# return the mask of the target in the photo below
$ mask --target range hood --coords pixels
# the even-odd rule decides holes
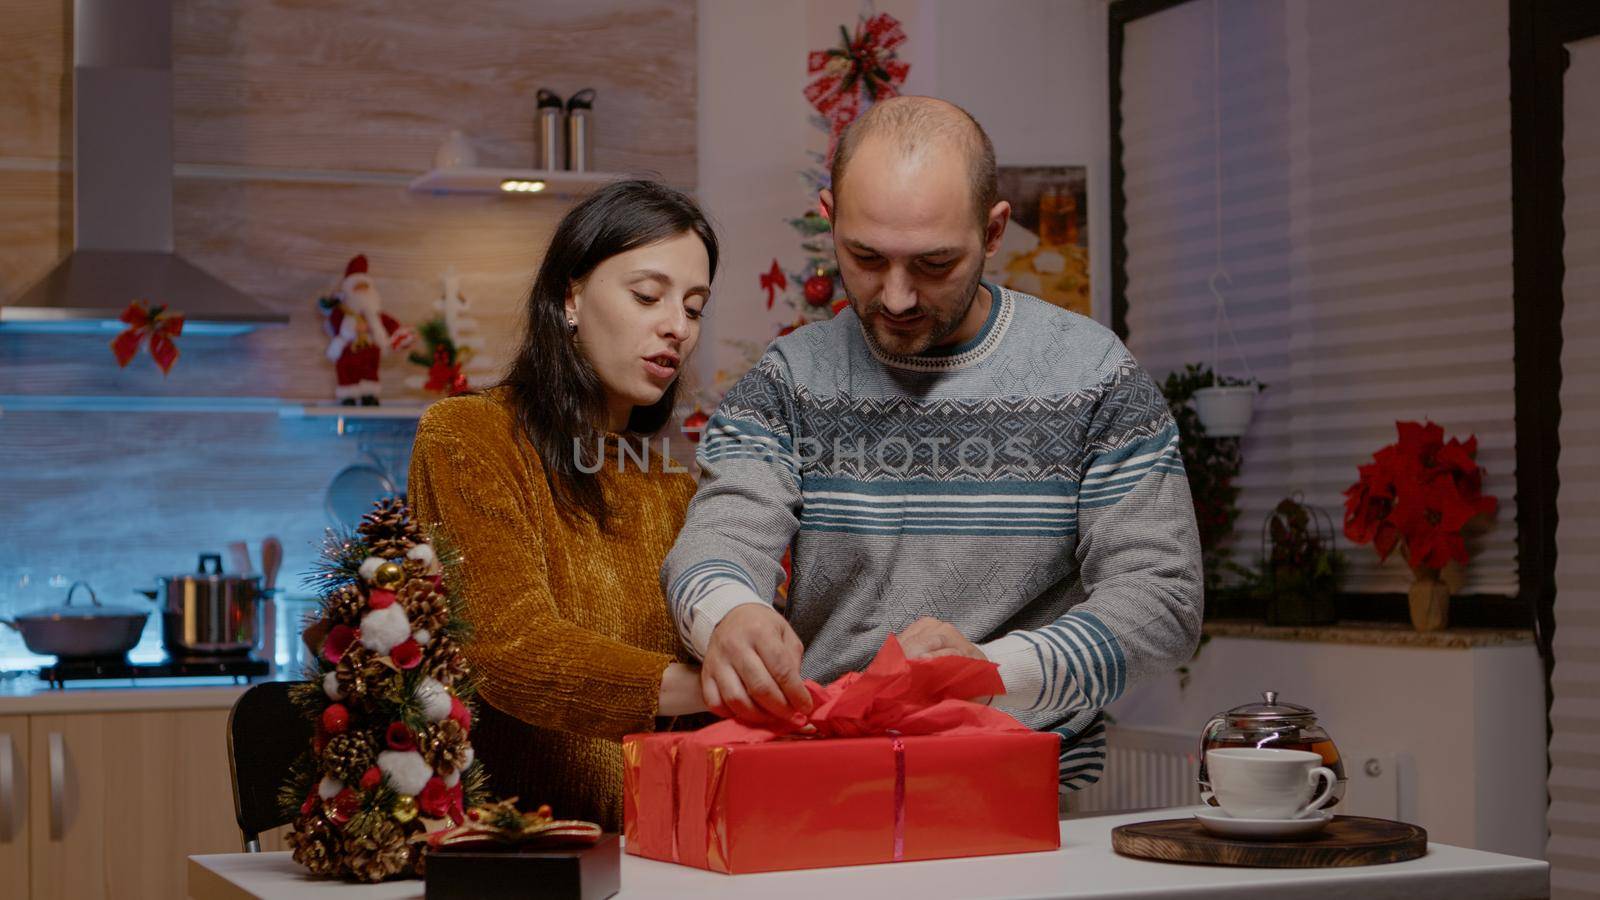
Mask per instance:
[[[184,313],[184,333],[238,334],[263,325],[286,325],[288,319],[173,252],[173,112],[171,55],[171,0],[75,0],[73,104],[74,164],[74,250],[47,275],[17,297],[0,302],[0,331],[97,332],[125,328],[118,318],[131,300],[140,299]]]

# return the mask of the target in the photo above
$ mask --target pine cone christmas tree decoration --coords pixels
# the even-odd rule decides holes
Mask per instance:
[[[421,531],[410,519],[408,509],[399,498],[388,498],[377,503],[374,510],[366,514],[357,530],[367,545],[369,554],[386,559],[402,558],[415,544],[423,542]]]
[[[350,786],[360,781],[361,776],[376,762],[377,746],[369,734],[359,731],[351,731],[333,736],[329,739],[322,755],[323,771]]]
[[[373,690],[377,685],[369,678],[371,665],[375,660],[375,653],[358,643],[350,646],[334,669],[338,689],[345,703],[349,706],[361,708],[369,707],[374,699]]]
[[[341,866],[341,835],[327,819],[320,815],[309,815],[298,820],[284,839],[292,851],[292,858],[315,876],[324,877],[336,874]]]
[[[380,819],[374,827],[359,835],[348,835],[344,845],[345,863],[357,879],[375,884],[405,871],[410,867],[411,851],[402,828],[390,819]]]
[[[332,624],[346,624],[354,626],[359,623],[360,617],[367,607],[367,598],[361,589],[355,585],[351,584],[341,587],[325,598],[323,602],[325,616]]]
[[[429,676],[447,686],[452,686],[466,676],[468,669],[468,663],[457,642],[447,635],[439,635],[430,642],[425,651],[424,665]]]
[[[409,621],[414,629],[424,629],[434,635],[439,634],[448,622],[450,611],[446,596],[435,589],[431,578],[419,578],[408,581],[401,591],[400,598]]]
[[[467,760],[468,737],[466,732],[456,720],[445,719],[430,726],[419,736],[418,749],[426,762],[431,766],[436,774],[442,777],[463,767]]]

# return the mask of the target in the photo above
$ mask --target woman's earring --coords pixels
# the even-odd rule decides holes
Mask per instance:
[[[568,318],[567,323],[569,332],[569,336],[576,336],[578,329],[578,325],[575,319]]]

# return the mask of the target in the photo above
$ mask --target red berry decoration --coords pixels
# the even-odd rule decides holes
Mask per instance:
[[[848,298],[841,298],[833,302],[831,308],[831,312],[835,315],[837,315],[845,309],[850,306],[850,302]]]
[[[832,276],[819,273],[812,276],[805,281],[803,289],[805,299],[812,307],[822,307],[827,305],[832,299],[834,295]]]
[[[350,719],[350,715],[345,705],[334,703],[325,708],[322,715],[322,726],[325,733],[329,735],[335,735],[344,733],[348,727]]]
[[[684,419],[682,426],[683,431],[692,443],[698,444],[710,417],[697,407],[691,414]]]

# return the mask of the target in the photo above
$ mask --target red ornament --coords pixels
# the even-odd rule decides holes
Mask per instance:
[[[327,817],[336,824],[341,826],[347,823],[360,809],[360,798],[356,791],[346,786],[330,802],[330,809]]]
[[[368,598],[368,604],[371,609],[376,610],[387,608],[396,602],[396,595],[392,590],[378,588],[371,591]]]
[[[322,647],[322,655],[328,662],[337,664],[345,653],[354,642],[357,636],[356,630],[347,625],[339,624],[330,629]]]
[[[429,779],[422,790],[416,797],[417,805],[422,814],[430,818],[439,819],[446,818],[451,810],[450,791],[438,776]]]
[[[704,430],[709,420],[708,415],[697,407],[690,415],[686,417],[682,425],[682,430],[692,443],[698,444],[702,438]]]
[[[300,808],[300,814],[303,816],[309,815],[317,806],[320,801],[320,798],[317,790],[314,786],[308,793],[305,800]]]
[[[409,727],[402,722],[393,722],[388,728],[386,734],[386,742],[389,749],[403,752],[416,750],[415,736]]]
[[[813,307],[821,307],[828,304],[834,294],[832,277],[824,274],[819,273],[812,276],[806,280],[803,290],[806,301]]]
[[[846,308],[850,306],[850,300],[846,297],[837,299],[832,305],[831,310],[832,314],[836,316]]]
[[[375,788],[382,782],[383,776],[382,771],[376,766],[372,766],[363,773],[359,783],[362,790],[371,790]]]
[[[321,718],[321,723],[326,735],[336,735],[344,733],[347,729],[350,721],[350,715],[348,710],[343,704],[333,703],[324,709]]]
[[[472,720],[470,709],[459,697],[451,695],[451,708],[448,718],[457,722],[466,733],[470,731]]]
[[[390,656],[393,662],[402,670],[408,670],[416,668],[421,663],[421,649],[415,639],[409,638],[390,649]]]

